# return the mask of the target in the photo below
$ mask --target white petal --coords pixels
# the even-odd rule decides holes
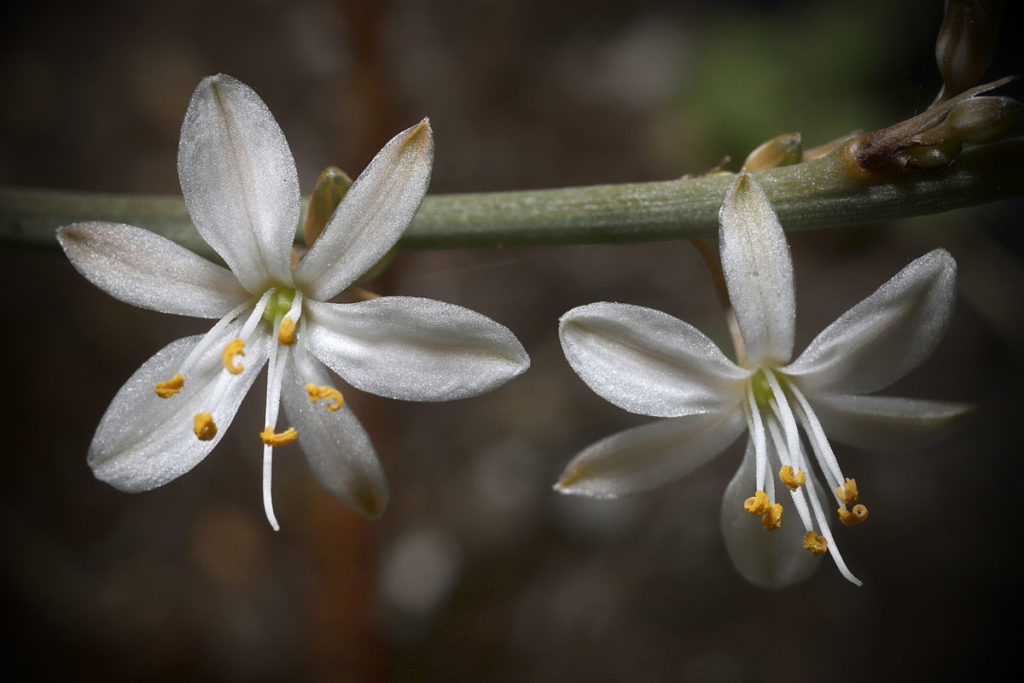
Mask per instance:
[[[606,400],[630,412],[659,417],[674,417],[694,413],[727,409],[743,399],[743,382],[751,373],[735,365],[701,332],[688,324],[660,311],[627,304],[600,302],[572,309],[561,317],[559,328],[559,336],[566,359],[587,385]]]
[[[742,411],[735,410],[719,413],[698,414],[665,419],[617,433],[587,447],[570,461],[555,488],[563,493],[600,497],[614,497],[650,490],[686,475],[726,449],[744,429],[745,423]]]
[[[224,315],[250,296],[240,285],[230,270],[208,261],[162,236],[130,225],[96,222],[85,222],[61,227],[57,232],[57,239],[73,266],[93,284],[119,300],[144,308],[167,313],[212,318]]]
[[[387,483],[372,443],[356,417],[346,404],[336,411],[329,411],[325,402],[312,403],[305,386],[308,381],[320,386],[332,386],[331,379],[319,363],[314,361],[301,376],[291,362],[285,374],[281,397],[287,419],[298,433],[298,440],[312,473],[321,485],[337,499],[371,519],[375,519],[383,513],[389,498]]]
[[[382,297],[372,300],[349,304],[331,304],[306,300],[310,324],[308,346],[312,353],[349,383],[362,390],[391,398],[422,401],[444,401],[476,395],[493,389],[525,371],[529,365],[528,355],[511,331],[483,315],[462,307],[427,299],[411,297]]]
[[[922,446],[945,435],[974,409],[972,405],[905,398],[857,395],[816,395],[811,400],[814,410],[829,438],[860,448],[884,451],[894,451]]]
[[[749,514],[744,508],[744,501],[755,493],[755,456],[752,444],[749,440],[742,464],[727,487],[722,502],[721,519],[724,541],[731,560],[739,573],[752,584],[766,588],[783,588],[809,578],[818,567],[823,556],[814,557],[803,549],[802,542],[805,530],[795,510],[784,503],[783,523],[779,529],[768,531],[763,528],[760,516]]]
[[[182,362],[201,337],[195,336],[172,342],[143,364],[118,392],[102,419],[89,449],[88,461],[96,477],[124,491],[135,492],[148,490],[162,485],[189,471],[215,447],[229,427],[241,402],[267,358],[267,337],[254,337],[246,347],[243,372],[237,375],[222,374],[221,349],[214,346],[198,360],[179,393],[164,400],[154,393],[156,382],[170,379],[178,370]],[[217,427],[217,435],[209,441],[200,441],[193,431],[194,417],[199,412],[210,412]],[[239,329],[240,322],[226,330],[226,339]]]
[[[193,93],[182,127],[178,155],[179,179],[190,216],[202,236],[228,264],[248,291],[259,294],[272,283],[287,285],[291,283],[290,253],[298,225],[300,211],[298,181],[294,161],[281,129],[264,103],[252,89],[232,77],[222,74],[205,78]]]
[[[321,300],[331,299],[376,264],[400,238],[418,209],[429,183],[433,157],[433,140],[429,122],[425,119],[418,124],[400,133],[385,145],[350,187],[322,233],[303,258],[295,272],[295,282],[311,297]]]
[[[720,246],[723,269],[729,295],[745,345],[749,362],[754,366],[763,359],[783,363],[792,357],[796,310],[792,260],[784,232],[763,190],[751,176],[743,173],[727,194],[720,212]]]
[[[800,386],[809,392],[852,394],[869,393],[888,386],[924,361],[939,343],[949,323],[955,299],[956,264],[947,251],[938,249],[916,259],[871,295],[842,315],[814,339],[808,347],[784,372],[798,379]]]

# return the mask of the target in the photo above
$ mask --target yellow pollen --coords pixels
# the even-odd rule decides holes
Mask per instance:
[[[767,509],[762,516],[762,525],[764,529],[770,531],[778,529],[781,525],[781,521],[783,509],[782,505],[778,503],[774,503],[769,505]]]
[[[805,472],[801,470],[794,473],[793,468],[788,465],[781,467],[779,474],[779,478],[789,489],[794,491],[800,486],[804,484],[806,480],[806,476]]]
[[[295,336],[296,322],[287,316],[282,319],[279,329],[278,336],[279,343],[283,345],[291,345],[295,343]]]
[[[169,398],[180,391],[184,384],[185,378],[181,373],[177,373],[169,380],[157,382],[155,388],[155,393],[162,398]]]
[[[850,512],[843,508],[838,509],[840,520],[845,526],[854,526],[866,520],[868,516],[868,510],[864,504],[856,504]]]
[[[766,513],[771,504],[767,495],[763,490],[758,490],[753,497],[748,498],[744,503],[744,508],[748,513],[756,515],[762,515]]]
[[[241,339],[234,339],[227,344],[222,352],[222,362],[225,368],[230,372],[237,375],[243,371],[244,365],[240,362],[236,362],[236,355],[245,356],[244,348],[245,342]]]
[[[848,505],[855,503],[858,499],[858,489],[855,479],[847,478],[844,483],[844,484],[836,488],[836,495],[842,502]]]
[[[210,412],[199,412],[194,417],[194,432],[200,441],[207,441],[213,439],[217,433],[217,427]]]
[[[342,394],[337,389],[327,386],[318,386],[312,383],[307,383],[305,387],[312,403],[322,399],[328,401],[334,401],[326,404],[327,409],[331,411],[336,411],[340,409],[344,402]]]
[[[806,533],[803,540],[803,547],[812,555],[818,556],[824,554],[827,550],[827,542],[825,538],[812,530]]]
[[[264,431],[259,434],[264,443],[271,446],[281,446],[292,442],[297,439],[297,432],[294,427],[290,427],[282,433],[275,433],[272,426],[267,426]]]

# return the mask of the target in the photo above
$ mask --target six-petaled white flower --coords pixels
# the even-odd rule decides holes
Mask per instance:
[[[334,496],[372,519],[383,511],[389,494],[373,445],[325,369],[325,365],[358,389],[393,398],[423,401],[451,400],[487,392],[523,372],[530,363],[524,348],[507,328],[469,309],[422,298],[383,297],[351,304],[327,303],[380,260],[398,240],[419,207],[430,179],[433,151],[432,131],[426,120],[393,137],[355,181],[322,232],[293,269],[292,245],[301,212],[296,166],[281,129],[257,93],[231,77],[220,75],[203,80],[193,94],[182,127],[178,158],[179,177],[189,214],[202,237],[226,262],[230,270],[206,260],[156,234],[128,225],[92,222],[61,227],[57,238],[75,268],[93,283],[121,301],[167,313],[220,319],[207,334],[173,341],[142,365],[120,390],[103,417],[89,450],[88,461],[97,477],[124,491],[143,491],[165,484],[193,468],[217,445],[263,365],[269,364],[265,412],[263,496],[268,521],[277,529],[270,493],[272,448],[297,440],[315,477]],[[290,427],[277,432],[279,407],[283,405]]]
[[[726,284],[745,352],[736,364],[699,330],[663,312],[632,305],[602,302],[574,308],[560,319],[560,338],[566,358],[580,377],[600,396],[627,411],[666,419],[618,433],[586,448],[570,462],[555,488],[566,493],[608,497],[648,490],[686,474],[727,448],[745,430],[749,435],[743,462],[724,493],[721,524],[729,553],[740,574],[757,585],[779,587],[807,578],[817,566],[800,547],[816,557],[829,552],[843,576],[860,585],[843,561],[827,522],[831,507],[845,525],[858,524],[868,516],[854,481],[845,476],[826,437],[867,448],[901,447],[967,413],[968,405],[870,395],[905,375],[930,355],[946,329],[954,304],[956,267],[947,251],[935,250],[915,260],[875,292],[829,325],[794,362],[795,299],[792,264],[786,237],[764,193],[751,176],[743,174],[728,193],[720,214],[720,251]],[[787,512],[785,522],[775,489],[787,489],[796,515]],[[826,483],[823,488],[811,460]]]

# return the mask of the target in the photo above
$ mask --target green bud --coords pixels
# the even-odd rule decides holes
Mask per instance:
[[[311,247],[323,230],[325,226],[353,182],[350,177],[337,167],[332,166],[327,168],[320,174],[310,198],[303,223],[303,237],[307,247]]]
[[[939,168],[949,165],[961,151],[962,147],[960,141],[949,139],[930,145],[916,145],[909,147],[904,150],[907,157],[907,165],[918,168],[925,169]]]
[[[803,154],[802,140],[800,132],[789,132],[768,140],[760,145],[748,155],[743,165],[744,170],[754,171],[791,165],[798,163],[802,160]]]
[[[1018,123],[1024,113],[1024,105],[1010,97],[1001,96],[973,97],[958,104],[948,114],[946,121],[952,132],[953,137],[967,143],[976,144],[986,144],[1000,139],[1010,134]]]

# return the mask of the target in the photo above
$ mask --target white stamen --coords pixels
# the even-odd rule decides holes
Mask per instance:
[[[833,537],[819,499],[814,477],[808,477],[806,484],[811,504],[817,521],[820,526],[820,534],[826,539],[828,551],[831,555],[838,569],[846,579],[858,586],[862,585],[861,581],[850,571],[838,550],[838,546]]]
[[[266,291],[260,298],[243,327],[239,337],[247,342],[249,337],[261,319],[269,298],[277,291],[273,288]]]
[[[772,371],[765,369],[764,374],[772,389],[773,398],[770,404],[776,416],[780,421],[783,427],[787,442],[787,449],[791,452],[796,452],[799,447],[799,434],[797,424],[782,387]]]
[[[826,479],[830,489],[834,489],[844,481],[843,475],[823,429],[812,408],[798,388],[792,384],[788,385],[797,400],[797,414],[808,436],[822,472],[826,475]]]
[[[753,392],[752,386],[748,383],[745,391],[747,400],[746,408],[747,420],[754,441],[756,470],[755,481],[755,490],[764,490],[767,468],[767,458],[766,437],[763,422]]]
[[[296,322],[300,321],[301,316],[303,295],[300,291],[296,290],[293,298],[292,305],[285,316]]]
[[[791,496],[805,530],[812,530],[812,518],[803,493],[803,487],[799,487],[796,491],[791,491]],[[776,452],[779,456],[780,462],[783,458],[787,461],[791,460],[790,456],[786,448],[785,442],[780,429],[775,419],[767,419],[768,426]]]
[[[187,356],[179,368],[179,372],[188,378],[193,365],[214,343],[220,347],[223,343],[223,332],[226,327],[237,319],[242,312],[252,305],[251,299],[240,305],[221,318],[203,337]]]

